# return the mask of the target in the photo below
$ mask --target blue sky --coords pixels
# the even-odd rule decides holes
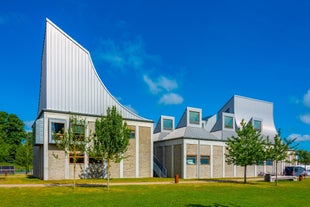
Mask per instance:
[[[1,68],[0,81],[1,85],[0,110],[16,114],[29,126],[37,116],[40,79],[40,67],[46,16],[89,51],[90,51],[96,70],[110,92],[124,105],[130,108],[142,116],[157,121],[160,115],[175,116],[177,121],[187,106],[202,108],[204,116],[213,115],[235,94],[274,102],[274,113],[276,129],[281,128],[283,137],[298,137],[300,148],[310,150],[310,20],[310,1],[206,1],[202,0],[192,1],[164,1],[160,0],[102,1],[65,0],[41,1],[22,1],[13,0],[0,3],[0,58]]]

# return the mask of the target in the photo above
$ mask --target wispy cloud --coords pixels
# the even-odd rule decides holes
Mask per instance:
[[[304,134],[306,135],[296,134],[292,134],[288,136],[288,139],[296,139],[297,142],[310,141],[310,135]]]
[[[176,80],[167,78],[168,77],[162,76],[161,76],[154,81],[146,75],[144,75],[143,78],[145,82],[148,86],[150,90],[153,94],[156,94],[162,91],[162,90],[169,91],[176,89],[178,86]]]
[[[179,95],[175,93],[167,93],[169,94],[165,94],[160,98],[159,102],[160,104],[169,105],[181,104],[183,102],[183,98]]]
[[[134,70],[141,70],[147,65],[154,64],[158,58],[154,55],[151,55],[146,52],[144,48],[144,44],[141,38],[136,38],[135,40],[131,41],[116,42],[116,41],[110,39],[106,40],[101,40],[101,41],[97,50],[95,53],[96,59],[105,63],[109,65],[111,68],[120,70],[123,72]]]
[[[310,90],[308,90],[306,94],[305,94],[303,98],[303,102],[306,107],[310,107]]]
[[[143,78],[143,82],[147,85],[150,93],[156,96],[158,96],[160,104],[178,104],[183,102],[183,98],[179,95],[171,92],[178,88],[178,84],[177,80],[170,78],[165,74],[160,72],[162,71],[162,61],[160,56],[148,53],[145,48],[145,45],[141,37],[137,37],[133,40],[128,41],[117,41],[110,39],[101,41],[95,53],[95,57],[97,61],[107,65],[112,70],[117,70],[117,72],[128,73],[126,72],[136,73],[137,76]],[[120,21],[121,26],[127,22]]]
[[[300,117],[299,117],[302,122],[306,124],[310,124],[310,114],[303,114],[305,115],[300,115]]]

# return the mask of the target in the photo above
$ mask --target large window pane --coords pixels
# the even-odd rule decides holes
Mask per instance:
[[[227,128],[233,129],[233,117],[228,116],[224,116],[224,127]]]
[[[189,118],[190,124],[200,124],[200,119],[199,112],[190,111],[189,114]]]
[[[164,130],[172,130],[173,128],[173,121],[170,119],[163,119],[163,126]]]
[[[192,155],[187,155],[187,157],[186,164],[189,165],[196,165],[196,157],[198,156]]]

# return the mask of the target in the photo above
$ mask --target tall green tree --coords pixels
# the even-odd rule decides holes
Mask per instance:
[[[273,142],[272,141],[268,139],[267,141],[266,148],[266,159],[270,159],[274,161],[275,162],[276,176],[275,185],[278,185],[278,163],[287,159],[289,150],[293,150],[296,149],[297,145],[293,146],[293,144],[296,139],[291,139],[281,138],[281,133],[280,128],[275,136]]]
[[[2,147],[0,147],[1,148],[5,148],[9,150],[9,154],[4,157],[2,157],[3,161],[7,162],[11,162],[14,161],[17,149],[21,143],[22,139],[25,138],[25,134],[26,134],[23,121],[18,118],[17,115],[13,114],[9,114],[5,112],[1,111],[0,112],[0,136],[2,136],[0,142],[5,143]],[[9,145],[9,148],[8,148],[4,145]]]
[[[93,142],[92,155],[99,158],[107,163],[107,186],[109,191],[110,176],[111,174],[110,172],[111,162],[119,163],[124,157],[124,153],[126,152],[128,147],[130,134],[130,130],[127,128],[127,124],[123,120],[122,116],[118,113],[116,108],[114,105],[111,110],[111,108],[107,108],[107,114],[105,117],[103,116],[99,119],[96,120],[95,127],[95,133],[93,138]]]
[[[32,165],[33,155],[32,157],[33,147],[33,138],[34,140],[33,134],[32,132],[28,132],[26,135],[25,139],[22,142],[17,149],[15,158],[15,162],[21,166],[25,167],[26,173],[27,175],[30,171],[30,169]]]
[[[75,188],[76,184],[76,167],[77,161],[83,153],[83,156],[86,150],[86,146],[89,141],[85,134],[86,124],[85,120],[84,119],[80,119],[75,116],[71,116],[70,119],[68,130],[63,129],[63,131],[57,132],[54,135],[54,139],[56,143],[57,147],[65,152],[65,156],[69,156],[71,160],[72,158],[73,164],[73,176],[74,174],[73,183],[73,188]],[[58,158],[57,155],[56,158]]]
[[[255,164],[264,159],[264,151],[265,141],[261,135],[260,130],[254,128],[251,122],[247,123],[242,119],[241,127],[237,129],[237,136],[233,136],[227,140],[227,145],[226,149],[227,153],[225,154],[226,162],[229,164],[233,164],[244,167],[244,183],[246,183],[247,174],[246,176],[247,166]]]

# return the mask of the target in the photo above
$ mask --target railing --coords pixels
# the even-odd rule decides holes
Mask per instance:
[[[167,177],[167,170],[162,164],[158,158],[154,155],[153,158],[153,169],[157,175],[157,176],[162,177]]]

